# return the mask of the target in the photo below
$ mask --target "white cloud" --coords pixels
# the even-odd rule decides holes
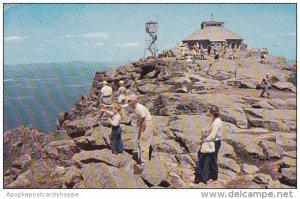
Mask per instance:
[[[296,35],[296,31],[292,32],[290,32],[285,35],[291,37],[297,36]]]
[[[139,47],[141,45],[137,42],[128,42],[126,43],[116,43],[115,46],[129,48]]]
[[[10,36],[4,37],[4,39],[5,41],[16,42],[22,41],[26,39],[25,37],[18,36],[14,35],[16,36]]]
[[[93,33],[78,34],[76,35],[72,34],[68,34],[61,36],[64,38],[107,38],[111,35],[109,33],[103,32],[95,32]]]

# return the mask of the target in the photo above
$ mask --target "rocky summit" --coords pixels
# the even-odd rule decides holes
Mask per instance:
[[[56,133],[46,133],[31,128],[20,127],[4,133],[4,188],[157,188],[161,187],[168,188],[296,188],[296,133],[297,129],[296,116],[296,84],[290,79],[290,68],[283,57],[268,56],[268,62],[259,64],[255,56],[232,60],[221,57],[217,62],[212,57],[202,60],[196,59],[189,61],[187,56],[179,58],[175,52],[169,57],[149,58],[126,64],[110,71],[100,71],[96,73],[91,88],[87,94],[82,96],[69,111],[59,114]],[[142,171],[137,171],[135,157],[137,134],[135,127],[121,124],[123,132],[122,138],[124,143],[125,152],[117,155],[112,153],[105,140],[111,134],[111,129],[100,124],[98,120],[99,114],[96,107],[99,89],[104,79],[115,89],[119,81],[123,80],[127,89],[138,95],[139,101],[147,107],[153,116],[154,134],[152,145],[152,159],[147,163]],[[219,156],[219,184],[193,184],[194,170],[197,159],[197,153],[203,130],[210,126],[210,119],[205,115],[209,105],[217,105],[220,109],[223,126],[223,138]],[[270,90],[271,98],[259,97],[262,79],[268,72],[272,78],[273,85]]]

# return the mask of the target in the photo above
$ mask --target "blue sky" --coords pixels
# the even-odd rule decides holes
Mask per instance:
[[[158,20],[159,25],[158,38],[158,45],[159,51],[174,47],[180,41],[200,27],[201,22],[210,19],[211,12],[215,20],[225,22],[225,27],[233,31],[244,38],[249,47],[266,47],[270,49],[272,55],[282,55],[289,59],[295,59],[296,55],[296,4],[21,4],[7,9],[4,14],[4,64],[11,64],[61,62],[76,61],[111,62],[134,60],[138,59],[144,55],[145,22],[151,20]]]

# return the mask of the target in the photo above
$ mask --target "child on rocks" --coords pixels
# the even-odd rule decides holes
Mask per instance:
[[[108,123],[112,124],[111,125],[112,130],[111,139],[111,145],[112,153],[116,154],[125,152],[124,151],[124,149],[122,140],[121,135],[122,131],[120,125],[121,116],[120,114],[121,110],[121,106],[117,104],[114,104],[113,106],[113,110],[112,112],[107,110],[104,108],[103,108],[100,110],[106,113],[111,116],[108,119]]]

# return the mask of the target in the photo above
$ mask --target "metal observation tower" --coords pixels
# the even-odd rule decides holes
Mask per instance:
[[[156,47],[157,35],[158,27],[158,23],[154,21],[148,21],[145,25],[146,32],[145,45],[144,57],[153,56],[155,57],[156,55],[157,50]]]

